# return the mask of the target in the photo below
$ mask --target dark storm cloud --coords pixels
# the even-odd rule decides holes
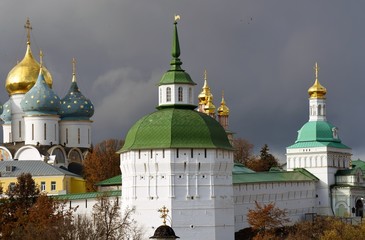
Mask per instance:
[[[183,66],[197,84],[196,93],[201,91],[204,68],[208,73],[208,82],[213,91],[215,106],[219,106],[221,91],[225,90],[225,99],[231,110],[230,127],[237,137],[243,137],[255,144],[257,150],[266,142],[272,150],[283,158],[286,147],[295,141],[298,129],[308,120],[308,99],[307,90],[314,82],[313,66],[317,60],[320,68],[319,80],[327,89],[328,120],[340,128],[340,135],[344,143],[353,148],[354,158],[365,156],[362,124],[365,118],[363,108],[365,97],[363,93],[365,73],[365,35],[363,25],[365,18],[363,11],[365,3],[337,1],[234,1],[203,0],[197,1],[144,1],[140,0],[118,1],[39,1],[8,1],[0,3],[0,75],[4,82],[7,74],[17,61],[22,58],[25,51],[25,32],[23,28],[26,17],[30,17],[33,26],[32,37],[32,49],[35,56],[41,48],[45,53],[44,61],[54,78],[54,89],[62,98],[68,89],[71,79],[71,57],[77,58],[77,78],[81,91],[93,101],[96,110],[93,119],[93,138],[94,144],[106,138],[123,138],[131,125],[142,116],[153,111],[157,103],[157,90],[156,85],[164,71],[169,68],[173,15],[180,14],[179,32]],[[2,87],[0,101],[5,102],[9,96]]]

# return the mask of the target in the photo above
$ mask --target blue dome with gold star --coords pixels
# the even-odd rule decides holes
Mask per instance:
[[[69,90],[65,97],[61,99],[61,107],[59,113],[62,119],[83,120],[87,120],[94,115],[94,107],[91,101],[83,95],[80,91],[76,81],[75,71],[74,69],[71,86]]]
[[[10,124],[12,119],[11,112],[11,105],[10,98],[8,101],[3,104],[1,108],[2,114],[1,113],[0,117],[4,122],[6,124]]]
[[[39,114],[57,114],[60,108],[60,99],[54,92],[46,83],[42,68],[41,69],[38,78],[35,84],[24,96],[20,104],[22,108],[25,113],[30,115]]]

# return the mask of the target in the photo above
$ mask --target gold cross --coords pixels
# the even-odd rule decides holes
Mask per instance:
[[[30,23],[29,17],[28,17],[25,25],[24,26],[25,30],[26,28],[27,34],[27,43],[30,43],[30,32],[32,29],[32,27]]]
[[[175,15],[174,18],[176,24],[179,19],[180,21],[180,15]]]
[[[166,219],[168,215],[167,215],[169,211],[164,205],[162,208],[157,211],[161,213],[160,219],[161,218],[163,218],[163,224],[166,225]]]
[[[314,69],[315,71],[315,78],[318,79],[318,73],[319,69],[318,64],[316,61]]]
[[[205,68],[204,73],[204,79],[206,82],[207,78],[207,72]]]

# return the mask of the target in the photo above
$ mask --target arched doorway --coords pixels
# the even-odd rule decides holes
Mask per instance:
[[[364,217],[363,216],[363,203],[362,199],[358,199],[356,202],[355,206],[356,208],[356,216]]]

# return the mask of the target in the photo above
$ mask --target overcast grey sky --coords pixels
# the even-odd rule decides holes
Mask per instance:
[[[183,67],[197,84],[196,93],[200,92],[203,82],[203,71],[207,70],[209,84],[213,92],[215,105],[219,106],[221,91],[225,90],[225,99],[231,111],[230,127],[237,135],[252,142],[258,151],[263,144],[267,143],[273,152],[283,158],[286,147],[294,143],[299,129],[308,119],[308,89],[314,82],[313,66],[318,60],[320,81],[327,89],[327,119],[338,128],[343,143],[353,148],[353,159],[365,158],[364,120],[365,86],[365,1],[308,0],[304,1],[216,0],[157,0],[151,1],[135,0],[41,1],[41,0],[0,1],[0,76],[4,84],[8,73],[25,52],[26,33],[23,27],[28,16],[34,29],[31,35],[33,53],[38,56],[39,48],[43,50],[45,64],[53,76],[55,92],[62,98],[70,86],[72,70],[71,60],[74,56],[77,61],[77,80],[82,93],[92,100],[95,106],[93,129],[93,143],[109,138],[124,138],[131,125],[141,117],[153,111],[158,99],[156,85],[169,66],[174,13],[182,16],[178,26]],[[0,100],[3,104],[9,97],[2,86],[0,92]]]

